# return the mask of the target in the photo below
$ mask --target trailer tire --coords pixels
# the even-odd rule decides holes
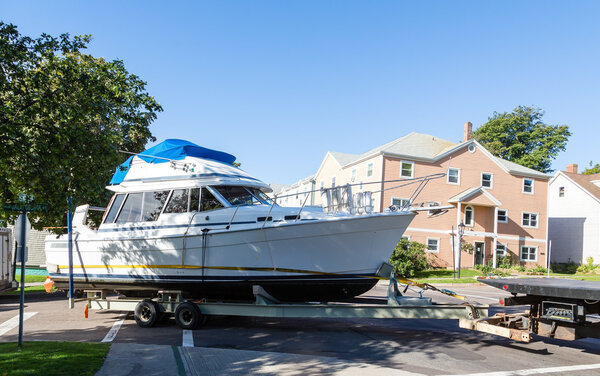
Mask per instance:
[[[151,327],[155,325],[158,320],[158,317],[160,313],[157,303],[149,299],[145,299],[137,304],[134,311],[134,317],[137,324],[141,327]]]
[[[190,330],[196,329],[203,321],[203,315],[195,304],[188,302],[184,302],[179,305],[176,310],[174,315],[176,323],[180,328]]]

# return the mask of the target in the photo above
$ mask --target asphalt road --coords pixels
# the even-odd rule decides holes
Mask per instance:
[[[123,344],[169,345],[210,349],[214,351],[225,349],[247,350],[238,352],[247,356],[254,351],[323,357],[420,374],[431,375],[501,372],[498,376],[520,373],[505,373],[511,371],[539,369],[536,374],[600,375],[600,367],[579,371],[576,366],[600,363],[600,340],[586,339],[571,342],[538,338],[527,344],[459,329],[456,320],[306,319],[279,319],[213,316],[206,326],[193,332],[183,331],[175,325],[174,320],[150,329],[139,328],[130,313],[105,311],[90,311],[88,319],[84,318],[83,303],[77,304],[75,310],[68,309],[65,294],[27,294],[24,340],[82,341],[91,342],[110,341]],[[18,313],[18,296],[0,296],[0,342],[17,341],[18,330],[10,325]],[[504,292],[485,286],[470,287],[450,287],[454,292],[469,296],[470,301],[493,305]],[[461,303],[457,300],[432,292],[427,292],[437,303]],[[387,286],[379,285],[365,295],[372,297],[384,297]],[[294,366],[299,373],[315,373],[315,365],[309,362],[304,370],[301,362]],[[330,365],[317,373],[331,371],[335,365]],[[492,307],[490,314],[502,308]]]

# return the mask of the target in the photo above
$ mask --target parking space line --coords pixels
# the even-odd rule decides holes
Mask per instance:
[[[529,369],[509,371],[491,372],[477,373],[458,375],[452,375],[455,376],[523,376],[539,374],[552,373],[561,373],[585,370],[600,369],[600,363],[595,364],[590,364],[567,366],[550,367],[546,368]]]
[[[193,331],[189,330],[183,330],[183,336],[182,343],[182,347],[194,347],[193,335]]]
[[[19,315],[18,315],[0,324],[0,336],[13,329],[19,326]],[[37,314],[37,312],[25,312],[23,318],[24,321],[28,319]]]
[[[118,332],[125,319],[126,315],[126,313],[122,313],[119,317],[113,324],[113,325],[109,331],[101,342],[111,342],[115,339]]]

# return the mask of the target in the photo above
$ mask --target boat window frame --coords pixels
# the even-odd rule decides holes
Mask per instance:
[[[206,190],[209,190],[217,200],[221,202],[221,203],[225,208],[229,208],[234,206],[230,204],[228,200],[227,200],[215,189],[212,186],[208,185],[203,187],[208,189]],[[200,197],[200,201],[202,198],[203,197]]]
[[[120,214],[124,204],[129,194],[130,193],[126,192],[121,193],[115,192],[115,194],[111,200],[107,209],[105,213],[107,213],[106,214],[102,221],[102,224],[115,224],[117,219],[118,218]],[[104,222],[106,216],[112,208],[112,203],[113,205],[115,197],[120,194],[124,194],[125,197],[123,199],[114,218],[114,220],[110,223],[108,223]]]

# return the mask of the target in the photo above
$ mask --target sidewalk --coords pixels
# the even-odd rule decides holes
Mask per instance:
[[[240,350],[197,347],[182,347],[162,345],[151,345],[120,343],[113,343],[103,366],[95,375],[100,376],[139,375],[151,376],[166,375],[192,376],[201,375],[248,375],[252,374],[263,375],[346,375],[417,376],[420,375],[396,369],[343,360],[337,358],[283,353]]]

